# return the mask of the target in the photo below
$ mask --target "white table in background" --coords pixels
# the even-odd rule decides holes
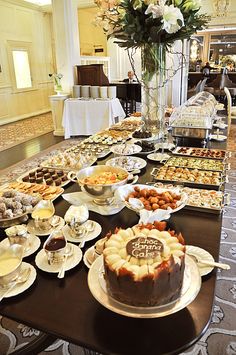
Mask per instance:
[[[115,123],[115,120],[118,116],[118,120],[125,118],[125,113],[118,99],[97,100],[93,100],[71,99],[66,100],[64,104],[64,108],[62,124],[64,128],[65,132],[65,139],[78,135],[91,135],[105,129]]]

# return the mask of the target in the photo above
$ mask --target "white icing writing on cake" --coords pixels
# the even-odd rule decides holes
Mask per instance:
[[[139,237],[129,241],[126,246],[126,249],[128,254],[139,259],[142,258],[147,259],[151,258],[155,258],[163,249],[163,244],[157,239],[149,237],[145,238],[143,237]]]

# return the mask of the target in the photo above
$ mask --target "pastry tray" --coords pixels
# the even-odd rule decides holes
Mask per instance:
[[[49,186],[44,184],[40,184],[25,182],[15,181],[4,185],[0,187],[1,191],[9,190],[13,189],[14,190],[25,193],[31,195],[36,195],[42,198],[42,199],[49,200],[53,201],[58,197],[64,192],[64,188],[57,186]]]
[[[196,182],[187,181],[179,180],[174,180],[162,179],[156,178],[156,172],[160,169],[156,168],[153,168],[152,172],[151,170],[151,175],[154,177],[155,181],[160,182],[164,184],[182,185],[187,187],[205,189],[210,190],[208,189],[216,190],[220,190],[223,184],[228,181],[227,176],[222,175],[224,174],[220,174],[221,176],[221,182],[218,184],[208,184]]]
[[[224,193],[221,191],[201,189],[186,187],[180,187],[180,191],[184,192],[188,195],[190,193],[196,204],[191,203],[190,199],[187,200],[186,205],[182,208],[195,211],[200,212],[215,214],[220,214],[224,206],[230,205],[230,193]],[[170,188],[175,186],[173,185],[166,185],[161,183],[157,183],[153,186],[165,188],[166,187]],[[212,205],[207,202],[209,201],[213,201],[215,196],[216,203],[215,200]],[[197,205],[196,202],[201,204]]]
[[[231,156],[231,153],[225,150],[215,149],[202,148],[188,147],[176,147],[172,152],[172,154],[177,155],[189,157],[199,158],[212,159],[219,160],[223,160]],[[191,154],[192,149],[193,150],[198,150],[204,152],[204,151],[209,152],[223,152],[221,153],[225,156],[221,157],[201,156],[195,154]],[[187,153],[178,152],[182,149],[187,149]]]
[[[47,169],[48,171],[47,173],[46,171],[43,177],[43,181],[41,182],[32,182],[34,183],[47,185],[45,178],[44,179],[45,174],[50,173],[50,170],[53,170],[54,172],[54,174],[51,173],[50,175],[52,176],[53,175],[58,173],[56,172],[63,172],[63,176],[67,176],[67,171],[66,173],[63,169],[49,168],[44,167],[43,169]],[[17,181],[22,182],[24,182],[24,180],[23,179],[31,174],[35,172],[36,174],[37,169],[39,169],[40,168],[36,168],[29,171],[28,171],[17,178]],[[53,183],[47,186],[54,186],[63,187],[67,185],[71,180],[67,178],[67,180],[61,182],[60,184],[56,185],[55,180],[53,180]],[[61,179],[62,177],[62,176],[58,176],[58,179]],[[29,181],[25,181],[26,182],[31,182]]]
[[[188,168],[189,170],[194,169],[209,171],[220,172],[224,172],[224,170],[229,170],[230,168],[230,164],[223,164],[222,162],[222,168],[218,167],[214,169],[212,169],[212,167],[207,168],[206,166],[200,167],[202,166],[195,166],[197,167],[185,165],[177,162],[175,163],[173,160],[177,157],[170,157],[167,161],[164,166],[170,166],[175,167]],[[186,159],[188,161],[194,160],[198,160],[200,161],[199,163],[203,162],[203,163],[209,160],[209,164],[213,164],[215,163],[216,165],[221,162],[219,159],[203,159],[195,157],[183,156],[179,157],[178,158]],[[213,161],[216,160],[215,162]]]
[[[63,170],[64,172],[77,171],[78,171],[84,168],[92,166],[97,160],[97,157],[93,157],[95,158],[91,160],[87,163],[83,164],[80,168],[71,166],[59,166],[55,164],[50,165],[52,164],[47,160],[46,160],[41,163],[41,166],[46,168],[51,169]]]

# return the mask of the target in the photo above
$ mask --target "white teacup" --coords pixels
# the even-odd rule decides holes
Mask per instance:
[[[64,217],[65,220],[68,225],[75,234],[79,233],[83,224],[88,220],[89,216],[89,212],[87,206],[84,204],[79,206],[71,205],[67,211]]]
[[[63,262],[63,261],[66,255],[70,252],[70,248],[68,248],[67,241],[62,231],[63,230],[54,230],[49,236],[45,242],[43,246],[43,248],[46,254],[49,265]]]
[[[36,228],[43,231],[45,230],[49,230],[51,227],[51,223],[50,223],[54,214],[55,214],[55,209],[53,203],[49,200],[42,200],[36,205],[31,215],[34,220]]]
[[[24,249],[24,251],[28,251],[30,248],[30,234],[28,234],[27,226],[25,225],[16,225],[6,229],[5,232],[8,238],[10,245],[17,244],[21,245]]]

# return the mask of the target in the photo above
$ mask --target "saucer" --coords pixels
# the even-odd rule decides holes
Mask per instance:
[[[219,141],[223,141],[227,139],[227,136],[219,134],[220,135],[215,134],[211,134],[213,135],[210,135],[210,139],[213,140]]]
[[[226,129],[224,128],[228,127],[228,125],[223,123],[217,123],[213,124],[213,128],[214,127],[221,129]]]
[[[39,229],[36,228],[35,223],[33,219],[31,219],[27,225],[28,230],[29,232],[38,236],[46,236],[53,232],[55,229],[59,229],[63,227],[65,223],[64,219],[62,217],[58,216],[55,217],[59,217],[60,220],[58,225],[56,226],[51,226],[51,228],[47,230],[43,230]]]
[[[26,249],[23,255],[23,258],[28,256],[32,254],[39,248],[41,243],[40,239],[36,236],[32,235],[30,239],[30,247]],[[0,246],[1,245],[5,247],[11,246],[7,237],[0,242]]]
[[[36,256],[35,261],[35,262],[38,268],[42,270],[43,271],[51,273],[57,273],[60,271],[61,267],[61,263],[54,264],[50,265],[48,263],[47,257],[45,252],[42,248]],[[65,271],[67,271],[73,268],[79,264],[82,259],[82,252],[80,248],[75,245],[68,243],[72,248],[72,255],[67,258],[65,265]]]
[[[29,267],[30,269],[30,274],[28,278],[25,282],[15,285],[12,290],[9,291],[4,298],[15,296],[23,292],[29,288],[34,282],[36,278],[36,271],[34,267],[30,264],[25,262],[22,262],[22,271],[27,268]],[[4,288],[4,292],[6,291]],[[0,292],[1,294],[1,289]]]
[[[155,153],[154,153],[147,155],[147,158],[153,161],[161,162],[165,163],[164,162],[170,158],[170,155],[169,155],[165,153],[161,154],[163,153],[159,153],[157,152]]]
[[[84,252],[83,260],[85,265],[89,268],[90,268],[92,264],[95,260],[94,255],[94,246],[93,246],[86,250],[85,254]]]
[[[86,242],[94,239],[101,233],[102,229],[99,223],[93,221],[95,227],[93,231],[89,232],[85,237],[74,237],[71,229],[67,224],[63,227],[63,231],[67,241],[76,243],[80,243],[81,241],[85,240]],[[85,229],[86,228],[86,224],[89,220],[84,224]]]
[[[191,255],[196,256],[196,258],[202,259],[207,261],[214,262],[214,259],[211,254],[204,249],[202,249],[202,248],[190,245],[186,245],[186,254],[190,256],[191,258]],[[211,272],[214,268],[214,267],[201,264],[197,264],[199,271],[200,275],[202,276],[206,275]]]

